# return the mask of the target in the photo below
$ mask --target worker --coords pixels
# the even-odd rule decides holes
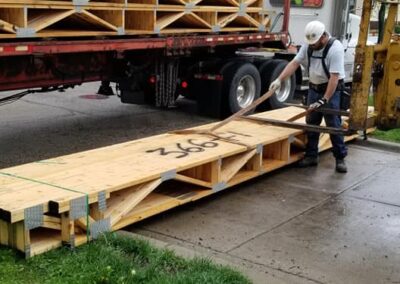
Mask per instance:
[[[292,75],[301,64],[309,70],[309,89],[307,99],[307,103],[309,112],[306,118],[307,124],[314,125],[320,125],[323,117],[328,127],[341,128],[341,119],[340,115],[326,114],[314,110],[320,108],[330,108],[336,110],[340,110],[340,99],[341,89],[344,85],[343,80],[345,76],[344,67],[344,49],[341,43],[330,36],[323,23],[316,21],[312,21],[307,24],[305,28],[305,39],[306,43],[302,45],[298,53],[295,57],[285,68],[275,81],[271,83],[269,89],[279,89],[282,81]],[[307,142],[305,156],[299,163],[299,167],[305,167],[316,166],[318,163],[318,147],[320,134],[317,132],[307,132]],[[347,168],[345,158],[347,155],[347,149],[345,144],[343,135],[334,134],[330,134],[330,138],[333,146],[332,150],[336,161],[336,171],[340,173],[347,173]]]

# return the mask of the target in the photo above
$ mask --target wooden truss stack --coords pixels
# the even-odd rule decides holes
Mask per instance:
[[[74,154],[0,170],[0,244],[12,247],[24,253],[28,257],[42,253],[65,244],[72,246],[77,246],[97,237],[100,233],[119,229],[148,217],[185,203],[197,200],[294,162],[301,158],[303,152],[305,137],[302,131],[265,125],[261,123],[247,120],[236,120],[222,127],[216,132],[219,137],[196,134],[185,135],[165,134]],[[258,117],[285,120],[303,111],[292,107],[254,115]],[[320,151],[330,147],[329,136],[325,134],[321,139]],[[210,129],[209,124],[199,129]]]
[[[189,33],[207,33],[239,31],[243,32],[254,31],[268,31],[270,22],[267,12],[263,9],[263,0],[106,0],[102,1],[78,0],[61,1],[37,0],[0,0],[0,38],[52,37],[107,36],[138,35]]]

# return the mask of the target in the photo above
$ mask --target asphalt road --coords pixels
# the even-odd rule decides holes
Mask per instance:
[[[222,192],[203,200],[169,211],[128,228],[128,230],[165,242],[173,249],[195,251],[237,267],[257,283],[400,283],[400,154],[383,149],[372,148],[352,143],[349,147],[348,173],[344,175],[334,172],[334,160],[329,152],[321,154],[321,163],[317,168],[301,169],[291,166]],[[161,110],[152,107],[121,104],[117,96],[107,97],[95,95],[98,84],[89,84],[68,92],[30,95],[14,103],[0,106],[0,168],[7,167],[136,139],[173,130],[207,123],[214,120],[196,115],[196,105],[189,101],[180,99],[177,109]]]
[[[108,97],[96,95],[98,83],[90,83],[62,93],[58,92],[31,94],[13,103],[0,106],[0,147],[1,151],[0,168],[8,167],[20,164],[114,144],[165,132],[165,131],[203,124],[214,120],[196,115],[196,107],[193,102],[183,99],[178,101],[179,107],[167,110],[163,110],[148,106],[142,106],[126,104],[122,104],[117,96]],[[15,92],[1,93],[0,98],[4,97]]]

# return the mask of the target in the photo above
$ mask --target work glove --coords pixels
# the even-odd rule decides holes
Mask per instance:
[[[327,102],[326,98],[322,98],[317,101],[311,104],[310,103],[309,109],[314,110],[319,108],[326,104]]]
[[[278,90],[281,86],[281,80],[278,78],[272,82],[269,87],[270,92],[272,90]]]

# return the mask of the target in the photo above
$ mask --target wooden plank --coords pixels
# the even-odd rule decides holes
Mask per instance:
[[[9,228],[10,224],[2,220],[0,220],[0,245],[9,245],[9,233],[10,235]]]
[[[43,217],[43,223],[41,227],[56,230],[62,230],[62,224],[61,219],[57,217],[53,217],[45,215]]]
[[[76,220],[75,221],[75,225],[86,231],[89,226],[96,222],[91,216],[85,217],[87,216],[83,217],[82,217]],[[88,223],[89,220],[89,225]]]
[[[221,7],[230,5],[235,6],[239,6],[239,1],[233,0],[202,0],[204,1],[200,2],[200,5],[206,5],[219,6]]]
[[[211,162],[210,169],[211,173],[210,180],[211,184],[214,185],[222,181],[222,177],[221,176],[222,171],[221,167],[222,165],[222,161],[223,160],[219,159],[218,160]]]
[[[123,27],[124,25],[124,12],[120,10],[100,10],[92,9],[90,10],[86,10],[88,11],[93,15],[103,20],[114,27]]]
[[[74,235],[75,231],[74,224],[73,220],[70,219],[69,214],[70,213],[62,213],[61,216],[60,224],[61,232],[61,238],[62,242],[73,246],[74,245],[73,243]]]
[[[14,25],[11,24],[0,19],[0,30],[7,31],[5,32],[14,33],[12,34],[16,33],[15,28],[14,30]]]
[[[144,219],[173,208],[180,205],[197,200],[210,195],[214,192],[210,190],[193,190],[192,194],[188,195],[187,194],[187,198],[175,198],[156,193],[152,193],[122,219],[118,223],[113,226],[113,230],[116,230]]]
[[[99,209],[99,204],[97,203],[90,205],[90,215],[94,220],[98,221],[105,218],[104,213],[104,212]]]
[[[181,0],[159,0],[159,3],[162,4],[172,4],[185,5],[185,1]]]
[[[156,27],[160,30],[164,29],[165,28],[180,18],[185,15],[185,12],[172,13],[168,12],[169,13],[163,12],[158,12],[157,15]]]
[[[39,228],[34,230],[30,231],[30,238],[31,242],[30,251],[30,257],[35,256],[59,247],[62,246],[61,235],[59,231],[53,230],[48,230]]]
[[[221,178],[222,182],[228,182],[245,164],[256,154],[256,150],[251,150],[246,153],[227,158],[222,161]]]
[[[82,10],[81,12],[77,13],[74,14],[73,17],[76,17],[88,22],[94,25],[111,30],[117,31],[118,29],[116,26],[97,16],[93,14],[86,10]]]
[[[111,226],[115,225],[121,219],[129,212],[141,201],[162,183],[161,178],[153,181],[134,187],[121,191],[113,195],[108,202],[108,207],[104,215],[107,219],[109,216]]]
[[[245,164],[246,170],[258,172],[260,172],[262,164],[262,153],[257,153],[248,161],[249,162]]]
[[[44,10],[29,10],[28,13],[28,27],[33,29],[37,32],[63,19],[75,13],[75,11],[73,10],[60,10],[56,11],[52,10],[48,11]]]
[[[194,13],[190,13],[186,14],[177,20],[175,25],[177,25],[179,24],[183,26],[181,27],[185,29],[196,28],[211,29],[211,25],[206,21]]]
[[[203,11],[205,12],[195,12],[195,14],[206,22],[210,25],[216,25],[217,23],[217,13],[215,11],[209,12]]]
[[[222,27],[224,27],[228,25],[231,22],[237,17],[237,14],[235,13],[229,14],[223,13],[225,14],[219,13],[218,14],[218,25]]]
[[[122,219],[112,227],[114,231],[134,223],[164,211],[168,210],[177,206],[181,203],[175,198],[169,197],[161,194],[151,193],[146,199],[137,206]]]
[[[197,185],[206,187],[210,187],[212,186],[211,182],[207,182],[202,180],[190,177],[181,174],[177,174],[175,178],[176,180],[188,183]]]
[[[238,172],[227,184],[227,188],[229,188],[233,186],[249,180],[254,178],[260,175],[261,174],[257,171],[240,171],[242,172]]]
[[[1,29],[11,33],[15,33],[16,28],[21,27],[25,27],[25,15],[24,10],[21,6],[21,8],[14,8],[0,7],[0,17]]]
[[[262,4],[262,0],[245,0],[244,3],[248,6],[253,6],[260,7]]]
[[[20,221],[11,225],[11,230],[10,239],[9,239],[11,247],[12,247],[24,253],[28,258],[30,255],[30,238],[29,231],[25,229],[24,221]]]

